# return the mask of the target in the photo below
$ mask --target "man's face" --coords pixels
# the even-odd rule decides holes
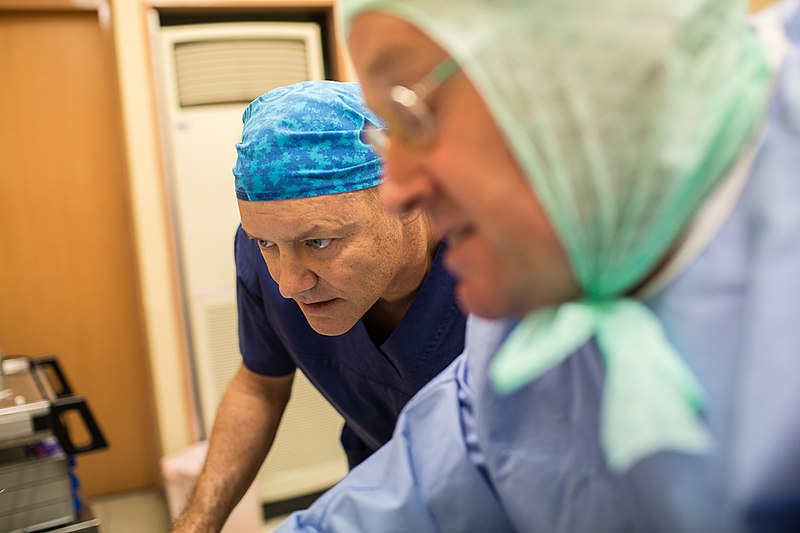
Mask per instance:
[[[281,295],[295,300],[313,329],[323,335],[339,335],[346,332],[380,299],[392,299],[403,295],[393,293],[403,290],[398,282],[407,259],[403,252],[403,223],[396,217],[386,212],[370,191],[307,198],[258,202],[238,201],[243,229],[250,237],[256,239],[271,276],[279,286]]]
[[[520,316],[531,310],[575,298],[578,289],[564,252],[541,206],[531,190],[480,96],[462,72],[443,83],[426,101],[436,123],[436,135],[432,145],[415,149],[394,136],[385,155],[386,177],[381,197],[388,208],[401,213],[410,206],[421,206],[427,210],[435,230],[451,241],[445,264],[458,279],[457,294],[464,309],[485,317]],[[387,96],[393,85],[412,86],[447,57],[446,53],[412,25],[388,15],[368,13],[355,19],[349,39],[350,52],[368,104],[392,128],[391,108],[387,104]]]

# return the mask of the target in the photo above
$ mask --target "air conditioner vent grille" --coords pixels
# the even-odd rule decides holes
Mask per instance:
[[[179,103],[181,107],[249,102],[268,90],[306,80],[310,77],[307,62],[306,42],[299,39],[270,39],[205,40],[175,43],[174,49]]]
[[[201,306],[205,326],[199,333],[207,336],[208,358],[212,380],[212,395],[215,408],[222,396],[228,384],[238,369],[241,362],[241,356],[238,349],[237,313],[235,301],[217,303],[210,303]]]

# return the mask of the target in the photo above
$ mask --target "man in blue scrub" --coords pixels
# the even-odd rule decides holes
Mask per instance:
[[[363,104],[358,84],[315,81],[272,90],[251,103],[243,115],[244,128],[234,171],[242,225],[235,238],[240,346],[244,362],[228,387],[219,408],[210,441],[207,460],[188,510],[176,521],[173,531],[218,531],[255,476],[269,450],[288,399],[295,370],[300,369],[345,420],[342,441],[351,469],[390,439],[400,409],[425,384],[449,364],[463,349],[465,318],[456,305],[453,292],[454,281],[441,265],[442,247],[419,209],[395,215],[384,210],[377,195],[383,173],[380,159],[361,138],[364,126],[381,124]]]
[[[443,262],[456,275],[458,301],[480,316],[503,321],[469,320],[465,353],[405,406],[392,439],[304,513],[295,514],[279,531],[458,532],[800,532],[800,76],[800,4],[791,0],[747,20],[745,2],[732,0],[344,0],[342,6],[349,29],[349,49],[368,104],[386,123],[389,131],[374,131],[388,170],[382,198],[394,210],[424,205],[432,224],[451,240]]]

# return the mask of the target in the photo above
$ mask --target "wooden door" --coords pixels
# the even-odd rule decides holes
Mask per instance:
[[[777,0],[749,0],[748,4],[751,12],[754,12],[774,4]]]
[[[86,397],[110,444],[110,449],[78,456],[78,473],[85,497],[159,484],[158,455],[140,295],[138,287],[130,202],[126,181],[113,43],[95,8],[70,9],[69,2],[46,1],[44,8],[34,11],[0,9],[0,251],[0,345],[6,353],[56,353],[77,392]]]

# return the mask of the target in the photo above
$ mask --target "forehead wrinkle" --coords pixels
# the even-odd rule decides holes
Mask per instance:
[[[425,74],[425,69],[431,68],[440,61],[439,56],[447,57],[447,53],[428,37],[425,32],[410,22],[405,21],[390,13],[370,10],[361,14],[354,19],[349,37],[351,53],[357,50],[363,59],[365,77],[375,77],[378,81],[382,79],[391,84],[416,82],[416,79],[402,79],[403,76],[415,76]],[[358,43],[358,47],[351,46]]]
[[[298,215],[292,215],[278,220],[272,219],[272,223],[261,222],[257,224],[258,227],[244,232],[253,238],[273,241],[292,242],[297,242],[314,238],[324,238],[332,236],[338,236],[353,230],[359,223],[342,213],[320,214],[316,212],[311,211]],[[287,229],[289,233],[277,234],[270,234],[278,230]],[[259,213],[257,217],[265,217],[265,213]],[[309,223],[306,219],[311,219]],[[279,231],[275,233],[283,233]]]
[[[359,191],[337,195],[259,202],[249,202],[239,201],[240,207],[247,210],[242,212],[242,224],[247,233],[255,238],[272,241],[291,242],[313,238],[325,238],[353,231],[366,217],[371,218],[371,211],[365,211],[372,201]]]

